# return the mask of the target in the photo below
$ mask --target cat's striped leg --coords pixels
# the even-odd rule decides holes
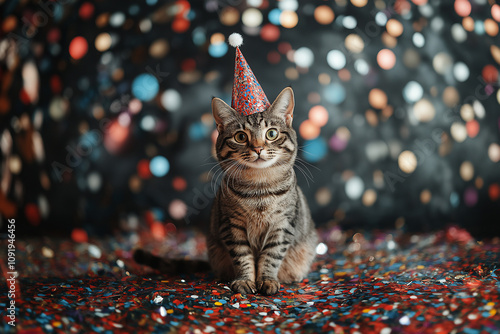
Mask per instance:
[[[307,275],[316,254],[316,247],[318,240],[316,231],[312,230],[302,241],[293,244],[293,246],[289,248],[283,261],[279,269],[278,278],[281,283],[289,283],[302,281]]]
[[[265,295],[272,295],[277,293],[280,287],[280,284],[278,280],[278,272],[287,252],[291,242],[290,240],[293,234],[288,228],[276,228],[275,230],[271,231],[265,245],[264,244],[259,258],[257,269],[258,273],[256,282],[258,291]]]
[[[247,238],[247,232],[245,227],[241,223],[236,220],[228,219],[225,223],[221,225],[220,233],[221,239],[227,250],[233,264],[235,275],[235,279],[231,282],[230,287],[234,292],[247,294],[252,293],[256,293],[255,278],[255,263],[254,256]]]

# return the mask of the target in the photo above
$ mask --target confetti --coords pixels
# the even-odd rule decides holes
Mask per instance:
[[[42,249],[49,249],[40,239],[18,240],[19,285],[22,298],[18,301],[17,326],[30,331],[50,331],[56,328],[64,332],[82,331],[106,332],[119,328],[125,332],[143,331],[152,332],[162,331],[191,332],[202,327],[204,332],[228,332],[235,333],[308,330],[321,333],[336,327],[335,331],[370,333],[421,332],[423,327],[428,332],[449,331],[456,328],[468,332],[496,332],[500,330],[500,315],[497,310],[500,301],[499,278],[500,244],[484,242],[478,243],[469,239],[453,239],[445,234],[402,235],[392,240],[399,245],[394,250],[378,248],[377,243],[392,234],[341,232],[343,242],[328,241],[333,229],[319,229],[328,252],[318,256],[308,277],[302,283],[284,284],[277,295],[271,296],[233,294],[224,282],[217,281],[211,274],[184,275],[167,277],[159,275],[150,269],[135,264],[131,259],[131,244],[111,238],[94,239],[92,244],[103,252],[100,258],[93,257],[81,243],[62,239],[52,239],[49,244],[54,254],[60,254],[57,261],[44,255]],[[165,242],[146,239],[141,240],[150,247],[174,255],[190,240],[191,249],[203,248],[205,244],[195,235],[190,235],[184,243],[173,243],[173,239],[166,239],[170,252],[165,246]],[[359,249],[352,249],[353,238],[362,245]],[[0,305],[6,305],[7,298],[5,294],[0,299]],[[5,307],[1,307],[0,315],[5,315]],[[5,332],[15,332],[5,326]],[[464,233],[455,229],[454,233]]]

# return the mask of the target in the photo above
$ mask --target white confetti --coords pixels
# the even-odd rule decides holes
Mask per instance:
[[[401,317],[399,321],[400,324],[403,325],[408,325],[410,324],[410,320],[409,317],[405,315],[406,316]]]
[[[159,295],[158,295],[154,298],[153,302],[158,305],[159,304],[161,304],[163,300],[163,297]]]
[[[88,251],[91,256],[98,259],[99,258],[102,256],[102,253],[100,249],[96,245],[92,245],[92,244],[88,246]]]
[[[205,332],[211,333],[209,332],[215,332],[215,328],[211,326],[208,326],[205,328]]]

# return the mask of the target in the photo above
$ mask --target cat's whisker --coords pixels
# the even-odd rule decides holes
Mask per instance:
[[[222,167],[214,174],[214,176],[212,179],[213,182],[215,180],[212,185],[214,193],[216,192],[216,186],[217,188],[219,178],[224,175],[227,171]],[[229,164],[230,165],[225,168],[230,168],[235,164],[237,164],[237,160],[232,158],[228,158],[227,160]]]
[[[215,193],[219,176],[224,173],[224,171],[223,167],[218,164],[219,169],[213,174],[211,182],[212,189],[214,193]],[[214,167],[217,167],[215,166],[211,168],[209,172],[211,172]]]
[[[215,162],[214,167],[213,165],[209,171],[208,170],[209,175],[212,174],[211,183],[211,188],[214,193],[215,193],[217,185],[216,177],[218,173],[222,172],[223,170],[224,169],[220,166],[219,162]],[[214,174],[212,171],[214,168],[218,168]],[[215,178],[215,183],[214,181]]]
[[[225,171],[223,178],[223,180],[225,176],[226,189],[228,186],[228,181],[229,181],[231,177],[232,171],[234,172],[234,168],[236,167],[237,169],[239,165],[240,165],[237,160],[234,160],[233,162]],[[224,187],[221,187],[222,191],[224,192]],[[226,190],[229,191],[229,189]]]
[[[224,173],[223,169],[222,168],[218,170],[216,174],[215,173],[211,181],[211,186],[214,194],[215,193],[216,193],[218,185],[218,179],[220,175]]]
[[[301,167],[306,171],[307,171],[308,175],[312,181],[313,179],[314,178],[312,173],[309,169],[307,165],[306,165],[301,161],[296,161],[297,164],[294,166],[299,166],[299,163]]]
[[[240,164],[236,167],[236,168],[231,174],[229,178],[229,180],[227,184],[227,188],[229,188],[229,182],[231,182],[232,184],[233,189],[235,185],[234,182],[236,178],[238,178],[242,171],[244,166]]]
[[[222,167],[221,169],[217,170],[217,171],[213,176],[211,182],[211,186],[213,193],[216,193],[217,188],[218,184],[217,183],[218,175],[223,173]]]
[[[210,170],[208,172],[209,174],[213,172],[211,171],[215,168],[217,168],[222,169],[220,165],[218,164],[213,166],[212,166]]]
[[[312,182],[314,178],[314,177],[312,172],[309,169],[307,165],[306,165],[301,161],[296,161],[296,162],[295,166],[300,167],[301,167],[301,169],[307,172],[307,174],[311,180]]]
[[[307,183],[307,186],[310,187],[309,179],[312,181],[310,182],[314,182],[315,181],[311,179],[310,176],[308,176],[300,166],[296,165],[295,166],[304,176]]]
[[[220,163],[217,161],[213,161],[215,162],[210,162],[198,165],[200,166],[215,165]]]
[[[309,166],[310,167],[314,168],[318,171],[321,171],[321,169],[313,164],[312,164],[297,156],[296,159],[296,160],[301,162]],[[305,150],[304,152],[306,152]]]
[[[202,161],[205,161],[210,159],[211,158],[217,159],[215,158],[213,154],[210,154],[210,155],[203,159]]]
[[[236,175],[239,175],[239,173],[242,169],[242,165],[240,163],[236,168],[236,169],[232,171],[228,177],[228,179],[226,183],[226,187],[229,192],[229,183],[231,182],[234,189],[234,181],[236,177]]]

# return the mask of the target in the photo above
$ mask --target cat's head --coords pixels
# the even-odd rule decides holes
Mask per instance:
[[[219,98],[212,98],[212,110],[219,134],[216,143],[217,158],[222,165],[230,166],[234,164],[254,169],[260,169],[293,165],[297,152],[297,139],[296,134],[292,127],[294,104],[294,96],[292,88],[288,87],[281,92],[273,103],[266,111],[252,114],[247,116],[240,114]]]

